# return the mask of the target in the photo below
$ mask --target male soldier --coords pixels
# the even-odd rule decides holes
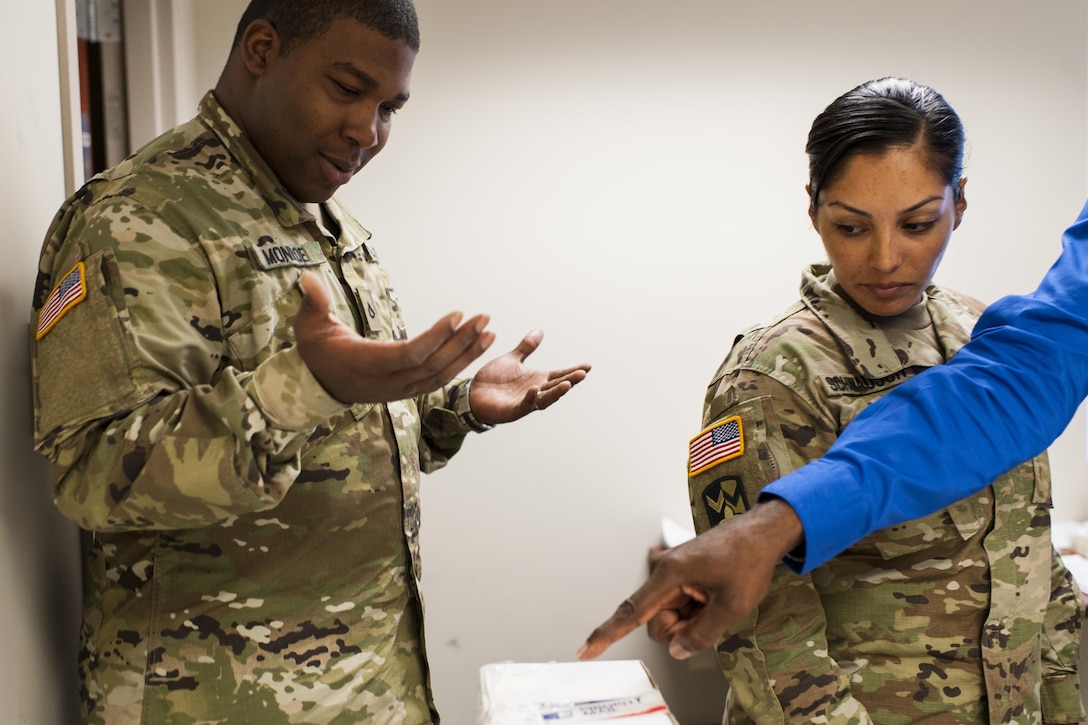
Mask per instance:
[[[35,298],[33,352],[36,444],[53,463],[58,508],[94,534],[87,550],[81,670],[86,723],[437,723],[423,644],[418,577],[419,473],[443,466],[467,435],[549,406],[585,377],[588,365],[546,373],[522,365],[542,337],[537,331],[464,382],[453,378],[493,342],[486,318],[450,314],[420,336],[408,341],[395,294],[367,233],[332,197],[386,143],[392,116],[408,99],[410,73],[420,40],[412,0],[254,0],[244,13],[224,72],[194,119],[154,140],[121,165],[93,179],[63,205],[45,240]]]

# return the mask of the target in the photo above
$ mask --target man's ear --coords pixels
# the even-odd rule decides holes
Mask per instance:
[[[249,73],[255,77],[260,77],[266,74],[271,63],[280,51],[280,45],[278,33],[271,23],[263,19],[259,19],[254,21],[246,28],[241,37],[239,51],[243,62]]]

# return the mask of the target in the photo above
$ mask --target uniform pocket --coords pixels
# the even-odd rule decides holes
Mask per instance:
[[[717,420],[689,442],[688,470],[690,499],[695,527],[700,533],[723,521],[746,512],[755,502],[762,488],[785,473],[783,467],[788,460],[779,436],[773,434],[779,429],[771,401],[770,397],[745,400],[719,412]]]
[[[990,486],[981,492],[966,498],[930,515],[889,527],[873,535],[873,543],[884,559],[891,559],[932,548],[940,542],[954,537],[967,541],[983,530],[988,530],[992,524],[994,493]]]
[[[106,249],[83,259],[83,298],[65,309],[63,314],[38,340],[32,340],[35,371],[34,382],[36,435],[40,438],[63,426],[78,425],[93,419],[109,417],[129,408],[138,395],[132,368],[132,353],[134,342],[127,311],[115,298],[109,281],[119,279],[116,261],[111,250]]]
[[[248,302],[249,320],[240,319],[239,326],[228,333],[225,340],[231,362],[235,367],[251,370],[274,352],[294,345],[295,337],[291,321],[301,305],[303,298],[298,282],[302,270],[295,267],[286,267],[261,273],[255,272],[260,277],[251,290]]]
[[[1032,460],[1032,468],[1034,476],[1033,497],[1031,502],[1053,508],[1051,476],[1048,454],[1044,452]]]

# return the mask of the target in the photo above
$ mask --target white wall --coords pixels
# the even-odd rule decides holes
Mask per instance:
[[[7,69],[0,113],[0,168],[0,207],[4,221],[2,236],[4,264],[0,266],[0,377],[5,382],[0,388],[0,465],[5,477],[0,487],[0,616],[4,620],[3,655],[0,659],[0,724],[61,725],[78,721],[76,666],[79,585],[78,536],[75,527],[61,518],[52,505],[47,464],[32,451],[28,325],[38,253],[47,226],[65,194],[58,65],[57,25],[53,2],[31,2],[8,6],[0,32],[0,68]]]
[[[427,480],[424,535],[428,634],[438,701],[449,724],[473,721],[479,665],[500,660],[570,660],[585,635],[645,578],[645,550],[657,542],[660,516],[689,520],[684,468],[686,440],[698,430],[703,389],[737,331],[780,310],[796,297],[799,268],[821,254],[806,216],[804,139],[812,119],[834,97],[865,79],[888,74],[906,75],[939,88],[962,115],[969,135],[968,211],[937,280],[986,300],[1031,289],[1059,252],[1059,236],[1085,198],[1088,10],[1080,0],[1028,4],[1012,0],[920,0],[909,5],[859,0],[724,2],[717,0],[553,0],[547,3],[504,0],[418,0],[424,35],[410,103],[397,117],[390,147],[341,196],[372,231],[399,289],[410,328],[418,332],[451,308],[492,313],[500,351],[536,325],[548,335],[534,362],[549,368],[588,359],[596,367],[587,382],[559,407],[470,442],[453,466]],[[612,649],[608,657],[645,659],[685,725],[716,722],[723,686],[716,670],[674,663],[640,631]],[[176,0],[192,6],[199,89],[213,85],[245,0]],[[1059,520],[1087,517],[1084,414],[1052,450]]]
[[[866,79],[887,74],[909,75],[941,90],[962,115],[970,138],[967,193],[970,207],[937,280],[986,300],[1032,288],[1058,254],[1060,233],[1075,217],[1085,197],[1086,7],[1079,0],[1026,4],[1014,0],[924,1],[909,4],[835,0],[822,3],[616,0],[535,2],[419,0],[424,39],[411,94],[384,154],[342,194],[375,236],[407,307],[410,329],[420,330],[450,308],[490,312],[503,349],[534,325],[548,333],[537,362],[550,367],[586,359],[596,365],[588,380],[561,407],[474,441],[450,468],[431,477],[424,487],[425,592],[428,598],[428,634],[439,704],[453,724],[471,721],[479,665],[500,660],[568,660],[590,630],[645,578],[645,549],[658,542],[659,517],[689,520],[684,464],[687,439],[698,432],[703,391],[736,332],[781,310],[796,297],[800,266],[821,256],[806,215],[804,139],[812,119],[834,97]],[[716,672],[691,672],[638,632],[607,655],[646,660],[684,724],[716,722],[721,685]],[[1083,414],[1053,452],[1058,518],[1084,518],[1087,509]]]

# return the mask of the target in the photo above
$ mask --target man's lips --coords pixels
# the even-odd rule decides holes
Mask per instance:
[[[362,166],[362,161],[357,162],[347,161],[324,154],[320,154],[325,175],[333,182],[340,185],[347,183]]]
[[[363,162],[361,158],[356,160],[345,160],[338,157],[321,154],[331,163],[341,170],[353,173],[357,171],[362,166]]]

